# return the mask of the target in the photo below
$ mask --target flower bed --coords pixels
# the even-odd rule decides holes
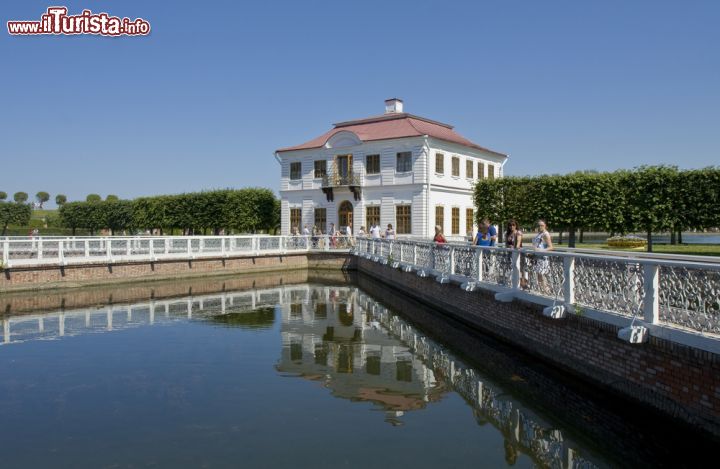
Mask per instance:
[[[628,236],[618,236],[612,237],[607,239],[607,243],[609,247],[628,248],[639,248],[647,246],[647,240],[643,238],[636,236],[630,235]]]

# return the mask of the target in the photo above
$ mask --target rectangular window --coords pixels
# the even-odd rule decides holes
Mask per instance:
[[[439,174],[444,174],[444,155],[440,153],[437,153],[436,155],[435,168],[435,172]]]
[[[326,232],[327,226],[327,208],[315,208],[314,213],[314,226],[316,227],[324,233]]]
[[[488,179],[495,179],[495,169],[494,165],[490,164],[488,164]]]
[[[397,205],[396,208],[396,234],[411,234],[411,205]]]
[[[315,161],[314,162],[314,178],[322,178],[326,176],[327,162],[326,160],[317,160]]]
[[[458,235],[460,230],[460,209],[457,207],[453,207],[451,210],[451,229],[453,235]]]
[[[474,210],[471,208],[467,208],[466,211],[466,233],[471,233],[473,232],[474,216]]]
[[[458,157],[453,157],[452,160],[452,176],[459,177],[460,175],[460,162]]]
[[[371,155],[366,155],[366,174],[380,174],[380,155],[376,154]]]
[[[370,206],[366,208],[366,230],[369,230],[371,226],[380,224],[380,206]]]
[[[471,179],[475,178],[474,177],[473,171],[474,169],[474,165],[472,160],[468,159],[467,161],[466,159],[466,178]]]
[[[435,207],[435,225],[440,227],[441,230],[444,234],[444,207],[439,205]]]
[[[483,162],[478,162],[478,179],[485,179],[485,166]]]
[[[301,179],[301,162],[293,162],[291,163],[290,164],[290,179],[293,180],[297,180]]]
[[[292,234],[294,229],[300,229],[301,221],[301,208],[291,208],[290,211],[290,231]]]
[[[397,155],[397,159],[396,172],[408,172],[412,171],[412,152],[398,152]]]

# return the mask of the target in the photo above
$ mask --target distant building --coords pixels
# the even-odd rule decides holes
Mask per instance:
[[[354,234],[362,226],[369,228],[374,222],[384,228],[391,222],[399,235],[433,236],[435,225],[441,225],[447,236],[463,236],[473,230],[474,210],[472,187],[476,179],[502,177],[503,167],[508,155],[487,149],[468,140],[454,131],[453,126],[403,112],[403,102],[399,99],[385,100],[385,113],[378,116],[334,124],[334,129],[303,144],[277,150],[275,154],[281,165],[281,234],[290,234],[292,227],[316,226],[325,233],[332,222],[339,230],[352,222]]]

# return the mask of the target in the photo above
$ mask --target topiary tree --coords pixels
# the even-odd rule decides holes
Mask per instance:
[[[66,203],[67,203],[67,197],[63,194],[59,194],[55,197],[55,201],[57,205],[61,207],[62,206]]]
[[[88,196],[87,194],[86,201],[89,202],[98,202],[102,201],[101,196],[97,194],[89,194]]]
[[[25,203],[28,199],[28,194],[25,192],[16,192],[13,197],[16,203]]]
[[[41,191],[36,194],[36,198],[38,202],[41,209],[43,208],[43,204],[49,200],[50,199],[50,195],[49,193],[44,191]]]
[[[7,193],[3,191],[0,191],[0,201],[3,201],[7,199]]]
[[[108,201],[118,201],[119,199],[120,198],[116,195],[111,194],[107,195],[105,200]]]

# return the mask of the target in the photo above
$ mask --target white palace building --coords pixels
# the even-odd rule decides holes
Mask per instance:
[[[434,235],[434,225],[440,225],[447,236],[464,236],[474,228],[472,187],[477,178],[501,178],[507,155],[477,145],[455,132],[453,126],[403,112],[403,102],[399,99],[385,100],[385,113],[378,116],[338,123],[328,132],[303,144],[277,150],[275,155],[281,166],[281,232],[286,235],[291,233],[292,228],[317,227],[326,233],[332,222],[339,230],[352,222],[354,234],[363,226],[368,228],[375,223],[384,228],[391,222],[399,236],[430,237]]]

